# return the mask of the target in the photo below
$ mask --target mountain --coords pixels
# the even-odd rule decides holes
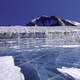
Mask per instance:
[[[59,18],[55,16],[40,16],[42,17],[38,17],[34,19],[27,24],[27,26],[76,26],[80,25],[80,23],[78,22],[68,20]]]

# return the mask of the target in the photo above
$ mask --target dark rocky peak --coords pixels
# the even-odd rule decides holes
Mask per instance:
[[[75,24],[79,22],[76,22],[64,19],[59,18],[55,16],[48,16],[50,17],[46,16],[40,16],[42,17],[38,17],[34,19],[26,25],[29,26],[75,26],[80,25],[80,22],[79,24]]]

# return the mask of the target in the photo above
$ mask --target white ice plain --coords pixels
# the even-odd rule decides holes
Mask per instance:
[[[7,56],[3,57],[0,57],[0,80],[24,80],[24,76],[23,75],[20,71],[21,69],[19,67],[15,66],[13,57],[11,56]]]
[[[63,67],[61,68],[57,68],[57,70],[66,76],[67,76],[67,74],[71,76],[76,80],[80,80],[80,69],[72,67],[72,68]]]

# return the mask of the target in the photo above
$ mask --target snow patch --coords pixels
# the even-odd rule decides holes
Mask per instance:
[[[15,66],[14,61],[12,56],[6,56],[4,57],[0,57],[0,80],[24,80],[24,76],[23,75],[20,71],[21,69],[19,67]]]
[[[66,76],[71,75],[69,76],[71,76],[76,80],[80,80],[80,69],[72,67],[72,68],[63,67],[61,68],[57,68],[57,70]],[[67,75],[67,74],[68,74],[68,75]]]
[[[80,45],[55,45],[55,47],[59,47],[68,48],[73,48],[80,47]]]

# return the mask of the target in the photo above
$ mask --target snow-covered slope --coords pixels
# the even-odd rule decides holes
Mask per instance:
[[[78,22],[68,20],[59,18],[55,16],[49,16],[51,17],[45,16],[40,16],[42,17],[38,17],[34,19],[26,25],[29,26],[76,26],[80,25],[80,23]]]

